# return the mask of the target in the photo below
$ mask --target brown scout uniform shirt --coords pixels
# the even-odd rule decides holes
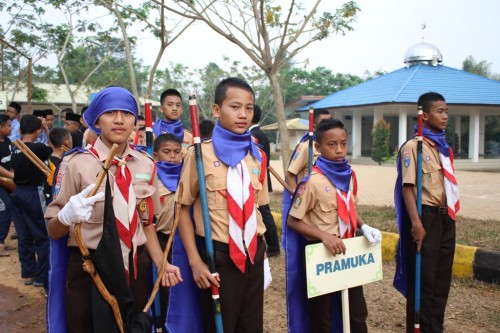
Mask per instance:
[[[175,193],[166,188],[159,178],[157,178],[158,192],[161,204],[160,212],[155,214],[157,219],[156,230],[157,232],[161,232],[165,234],[170,234],[172,229],[174,216],[175,206]]]
[[[337,196],[336,187],[330,182],[326,176],[313,170],[308,181],[299,185],[293,202],[292,203],[289,215],[309,225],[327,233],[335,235],[339,235]]]
[[[212,239],[225,243],[229,243],[229,216],[226,197],[227,193],[227,176],[228,166],[226,165],[216,157],[211,140],[207,140],[202,143],[203,162],[206,181],[207,197],[212,230]],[[190,206],[194,204],[195,233],[200,236],[204,236],[204,231],[200,200],[195,156],[194,149],[189,149],[185,158],[179,186],[183,182],[183,194],[182,198],[178,198],[178,192],[176,195],[176,201],[180,200],[182,204]],[[255,191],[256,202],[257,230],[258,235],[263,235],[266,229],[262,220],[262,216],[257,208],[261,205],[265,205],[269,203],[269,199],[266,178],[262,184],[259,180],[261,169],[261,163],[248,153],[244,159],[249,169],[252,184]]]
[[[107,157],[109,150],[99,138],[95,142],[94,148],[98,154],[100,161],[95,158],[90,152],[72,154],[63,158],[58,171],[54,192],[54,200],[47,208],[44,218],[49,219],[55,217],[72,196],[79,193],[89,185],[95,183],[97,175],[102,168],[102,163]],[[141,225],[149,223],[149,212],[147,206],[141,203],[151,196],[154,208],[160,207],[159,199],[156,189],[156,179],[150,186],[151,178],[155,176],[154,162],[146,155],[127,146],[123,156],[131,155],[133,157],[126,163],[132,175],[132,183],[137,198],[138,214],[140,222],[137,229],[138,239],[138,246],[142,245],[147,241]],[[82,224],[82,236],[84,241],[89,249],[95,249],[102,235],[104,207],[104,200],[96,203],[89,220]],[[68,242],[69,246],[78,246],[74,237],[74,227],[71,227]],[[113,165],[109,170],[110,175],[116,174],[117,166]],[[105,181],[100,185],[99,192],[105,192]],[[111,190],[113,191],[114,176],[110,180]]]
[[[444,180],[439,159],[439,155],[438,151],[434,146],[434,142],[423,141],[422,148],[422,204],[437,207],[446,207],[446,196],[444,186]],[[417,193],[416,180],[417,170],[417,144],[418,140],[415,138],[406,142],[402,148],[401,158],[402,172],[402,183],[414,185],[415,197]]]
[[[297,176],[297,183],[301,181],[308,173],[309,146],[308,140],[303,142],[299,143],[288,167],[287,171]],[[320,155],[320,154],[315,148],[313,143],[313,164]]]

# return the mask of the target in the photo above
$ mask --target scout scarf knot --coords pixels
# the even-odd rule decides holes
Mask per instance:
[[[317,160],[315,166],[322,174],[326,176],[337,189],[337,206],[340,238],[350,238],[354,236],[357,224],[357,215],[354,206],[350,185],[352,174],[352,170],[346,159],[342,162],[334,162],[326,159],[320,156]]]
[[[231,167],[235,167],[248,153],[248,152],[260,162],[262,162],[262,160],[256,145],[252,140],[251,134],[248,130],[242,134],[236,134],[225,129],[220,126],[218,121],[213,130],[212,140],[215,153],[218,158],[227,165]]]
[[[180,175],[182,168],[182,163],[172,163],[164,161],[160,161],[156,163],[157,169],[157,174],[160,180],[169,191],[175,192],[179,181]]]
[[[133,265],[134,269],[134,278],[137,278],[137,240],[138,216],[136,206],[136,195],[132,186],[132,175],[126,164],[133,156],[129,155],[121,159],[115,156],[113,163],[117,165],[117,170],[115,174],[113,204],[118,232],[127,280],[129,280],[129,254],[132,250]]]
[[[181,121],[179,119],[175,121],[158,120],[153,126],[153,132],[155,136],[156,137],[157,137],[163,133],[170,133],[174,135],[180,139],[182,143],[184,139],[184,129]]]

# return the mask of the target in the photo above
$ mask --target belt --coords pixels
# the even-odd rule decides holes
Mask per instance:
[[[448,213],[448,207],[438,207],[426,205],[422,205],[422,213],[424,210],[433,214],[440,215],[447,215]]]

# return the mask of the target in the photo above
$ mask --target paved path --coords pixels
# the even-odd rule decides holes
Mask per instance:
[[[459,215],[463,218],[472,218],[484,220],[488,219],[500,221],[500,173],[468,171],[457,171],[456,176],[459,186],[461,208]],[[352,165],[352,167],[356,174],[358,182],[359,192],[359,204],[365,205],[386,206],[394,206],[393,193],[397,173],[394,166]],[[276,160],[272,160],[270,164],[283,175],[281,161]],[[281,192],[284,188],[273,178],[273,189]]]

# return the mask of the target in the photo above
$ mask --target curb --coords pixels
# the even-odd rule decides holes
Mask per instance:
[[[452,276],[459,278],[472,278],[481,281],[491,283],[500,283],[500,252],[471,246],[456,244],[454,260],[452,271]],[[382,231],[382,257],[384,262],[394,262],[397,243],[399,239],[399,234]],[[277,227],[279,237],[281,238],[281,213],[276,212],[272,212],[273,217]]]

